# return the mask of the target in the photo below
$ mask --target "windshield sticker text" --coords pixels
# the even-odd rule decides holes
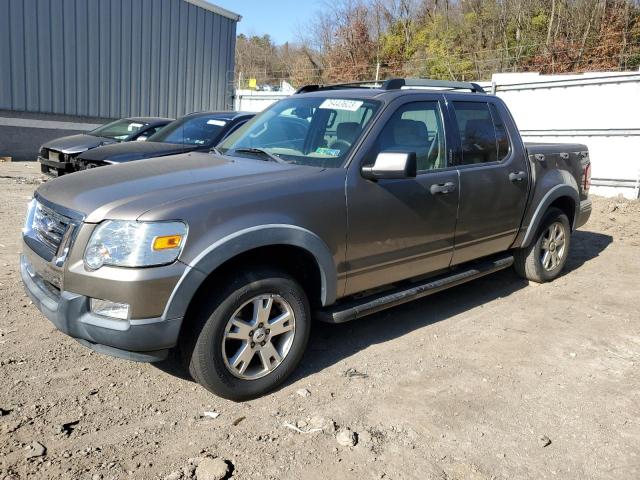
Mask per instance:
[[[315,153],[321,154],[322,155],[326,155],[336,157],[340,155],[340,150],[338,149],[334,149],[322,147],[320,147],[316,149]]]
[[[352,100],[344,99],[326,99],[318,108],[325,109],[329,109],[351,111],[353,112],[358,110],[363,104],[363,101]]]

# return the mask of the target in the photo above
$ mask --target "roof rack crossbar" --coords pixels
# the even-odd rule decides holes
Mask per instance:
[[[354,82],[343,83],[329,84],[311,84],[300,87],[295,93],[306,93],[315,91],[326,90],[332,90],[352,88],[382,88],[384,81],[356,81]]]
[[[382,88],[388,90],[395,89],[399,89],[403,87],[426,87],[453,90],[469,90],[474,93],[485,93],[484,89],[476,83],[468,82],[456,81],[436,80],[416,78],[394,78],[385,81]]]
[[[296,94],[316,91],[329,90],[335,90],[351,88],[375,88],[385,90],[398,90],[404,87],[433,88],[447,90],[468,90],[474,93],[486,93],[484,89],[476,83],[468,82],[452,81],[436,80],[416,78],[394,78],[382,81],[375,81],[375,80],[333,84],[313,84],[304,86],[300,88],[295,92]]]

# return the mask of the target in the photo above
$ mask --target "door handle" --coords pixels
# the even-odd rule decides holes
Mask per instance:
[[[455,191],[456,187],[455,183],[451,182],[447,182],[442,184],[434,184],[430,186],[430,192],[432,195],[443,194],[447,194],[451,192]]]
[[[521,182],[526,178],[526,174],[523,170],[518,172],[513,172],[509,173],[509,180],[512,182]]]

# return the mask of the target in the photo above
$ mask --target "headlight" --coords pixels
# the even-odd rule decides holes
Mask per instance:
[[[172,263],[177,259],[185,242],[187,231],[186,225],[181,222],[144,222],[107,220],[100,224],[94,231],[85,250],[84,259],[85,265],[90,269],[94,270],[106,265],[125,267],[141,267],[154,266]]]

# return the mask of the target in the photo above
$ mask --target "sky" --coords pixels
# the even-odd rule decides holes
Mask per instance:
[[[246,35],[258,35],[269,34],[277,44],[296,41],[299,26],[306,24],[307,19],[323,6],[326,0],[208,0],[209,2],[242,15],[242,20],[238,23],[237,34],[242,33]]]

